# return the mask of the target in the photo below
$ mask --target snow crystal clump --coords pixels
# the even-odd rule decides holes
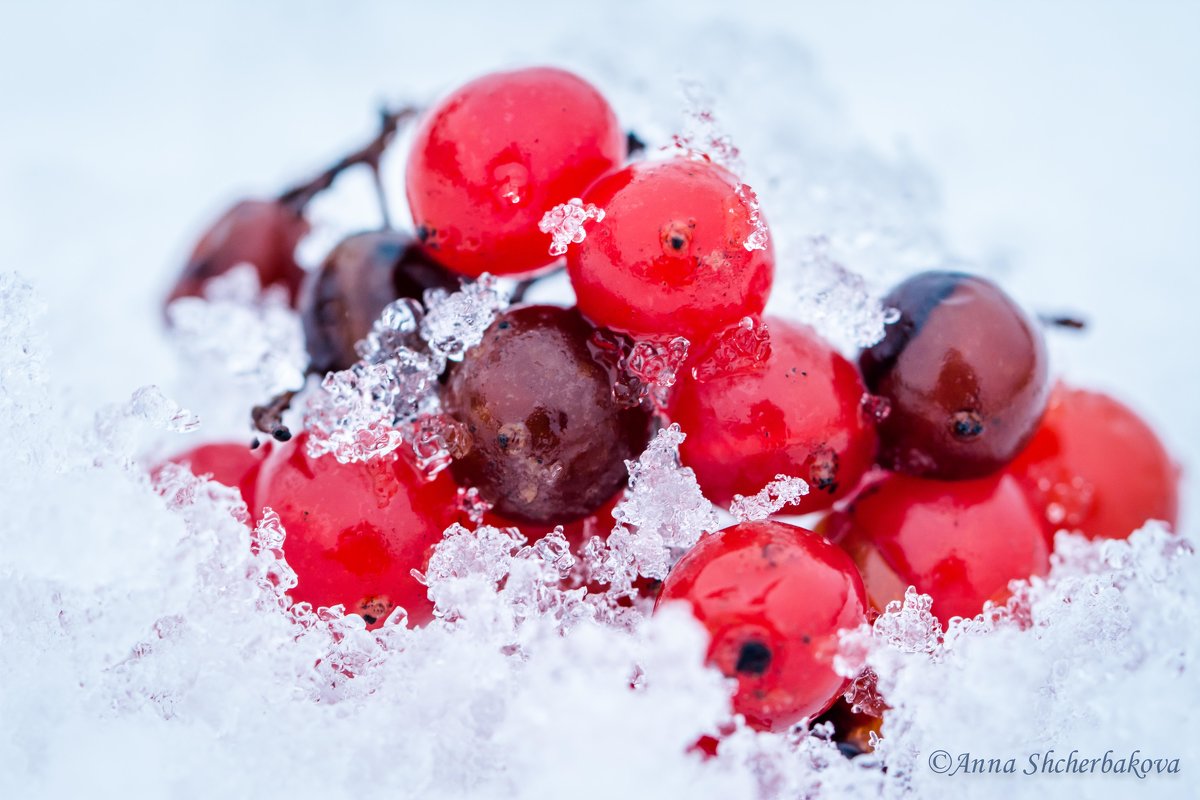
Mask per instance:
[[[424,297],[426,312],[420,323],[420,333],[432,352],[452,361],[461,361],[467,349],[481,342],[484,333],[498,313],[508,307],[510,294],[493,276],[486,273],[474,281],[466,283],[458,292],[449,293],[442,289],[427,289]]]
[[[538,228],[541,232],[550,234],[552,238],[548,253],[553,256],[560,256],[566,253],[569,245],[582,243],[586,239],[585,223],[592,220],[599,222],[605,218],[604,210],[590,203],[585,205],[581,199],[573,198],[567,202],[556,206],[546,213],[538,223]]]
[[[639,575],[661,580],[680,556],[694,545],[702,535],[717,530],[719,523],[714,506],[703,496],[692,469],[680,466],[678,448],[685,437],[676,423],[658,432],[642,455],[635,461],[626,461],[630,481],[626,493],[612,513],[617,522],[606,542],[593,538],[585,544],[585,557],[591,577],[598,582],[611,584],[618,592],[627,589]]]
[[[299,388],[303,383],[308,358],[300,318],[291,307],[286,290],[279,286],[261,287],[256,268],[244,263],[204,283],[203,297],[183,297],[172,302],[167,310],[174,340],[185,357],[212,366],[237,379],[250,382],[265,398]]]
[[[802,479],[780,474],[756,494],[750,497],[735,494],[729,510],[731,515],[739,522],[758,520],[764,519],[788,506],[796,503],[809,492],[809,485]]]

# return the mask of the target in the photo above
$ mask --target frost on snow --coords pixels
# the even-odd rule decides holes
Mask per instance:
[[[566,254],[569,244],[581,244],[586,239],[585,223],[591,220],[598,222],[603,220],[605,216],[604,210],[590,203],[585,205],[581,199],[574,198],[565,203],[559,204],[544,214],[538,225],[539,231],[552,235],[549,254],[553,256],[560,256]]]
[[[171,324],[173,338],[186,358],[211,365],[236,378],[251,382],[264,398],[301,387],[307,360],[302,327],[298,316],[290,306],[286,290],[279,286],[260,287],[257,270],[250,265],[240,265],[204,283],[204,297],[183,297],[171,303],[167,311]]]
[[[748,497],[735,494],[729,510],[731,515],[739,522],[758,520],[764,519],[788,506],[796,503],[809,492],[809,485],[802,479],[780,474],[755,495]]]

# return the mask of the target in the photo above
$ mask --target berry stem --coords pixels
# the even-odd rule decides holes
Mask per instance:
[[[388,146],[395,136],[401,124],[416,116],[417,108],[407,106],[394,110],[382,109],[379,131],[366,145],[344,156],[310,180],[287,189],[279,195],[278,200],[300,213],[315,196],[331,186],[338,176],[348,168],[362,164],[368,166],[372,170],[379,195],[385,227],[390,227],[386,201],[379,175],[379,163]]]

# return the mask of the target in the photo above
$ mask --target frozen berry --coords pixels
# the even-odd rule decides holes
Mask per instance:
[[[707,659],[726,675],[738,679],[733,708],[758,729],[780,730],[825,711],[845,688],[846,680],[835,672],[831,663],[838,649],[838,632],[865,622],[866,594],[857,570],[845,552],[811,531],[775,521],[741,523],[704,538],[678,562],[664,583],[657,605],[685,600],[711,637]]]
[[[304,286],[300,303],[310,361],[310,369],[318,373],[348,369],[358,358],[354,344],[366,336],[386,306],[398,298],[421,299],[426,288],[439,288],[454,292],[460,284],[457,278],[426,257],[410,235],[394,230],[357,233],[341,241],[330,253],[319,270],[310,275]]]
[[[1010,461],[1031,438],[1044,412],[1049,389],[1047,355],[1041,330],[999,287],[984,278],[953,272],[926,272],[905,280],[886,297],[883,303],[900,311],[900,319],[888,328],[885,339],[862,353],[860,363],[869,390],[890,402],[890,412],[879,426],[881,445],[880,462],[886,467],[911,474],[948,479],[978,477],[995,471]]]
[[[1003,603],[1009,595],[1008,582],[1047,573],[1048,549],[1037,514],[1016,480],[1005,474],[965,481],[939,481],[894,473],[863,489],[846,512],[834,513],[824,530],[850,553],[859,567],[873,608],[882,611],[891,600],[902,600],[908,585],[933,598],[932,610],[944,624],[952,616],[972,617],[980,612],[986,600]]]
[[[167,303],[182,297],[201,296],[204,283],[240,264],[250,264],[257,270],[260,284],[264,286],[278,284],[285,287],[294,300],[305,273],[297,264],[294,255],[297,244],[308,232],[309,226],[302,213],[293,206],[277,200],[242,200],[224,213],[201,237],[167,299]]]
[[[555,68],[532,68],[486,75],[458,88],[427,113],[417,132],[407,166],[407,195],[420,239],[433,258],[462,275],[525,273],[550,264],[549,238],[537,228],[542,216],[553,207],[579,196],[599,176],[622,163],[627,140],[606,100],[594,87],[571,73]]]
[[[289,593],[294,600],[320,606],[344,605],[347,612],[361,614],[370,627],[381,623],[397,605],[406,609],[412,622],[421,623],[431,618],[432,608],[424,588],[410,573],[424,568],[428,549],[439,541],[445,527],[455,521],[455,486],[444,476],[432,482],[424,482],[402,461],[387,458],[344,464],[329,455],[313,459],[306,450],[307,434],[302,434],[274,450],[262,468],[256,490],[259,503],[276,511],[285,530],[284,555],[298,577],[298,585]]]
[[[789,512],[804,513],[824,509],[852,489],[874,461],[876,444],[874,424],[861,409],[864,388],[855,366],[835,351],[808,327],[769,318],[770,349],[763,359],[753,366],[731,370],[707,369],[709,363],[721,353],[699,360],[693,372],[707,378],[682,381],[668,413],[689,435],[680,448],[683,463],[693,469],[707,497],[727,505],[735,494],[752,495],[781,473],[807,480],[811,491]]]
[[[500,314],[481,340],[451,372],[446,389],[445,407],[468,430],[467,452],[453,462],[452,471],[459,484],[476,487],[499,515],[529,522],[565,523],[596,511],[624,485],[627,475],[624,460],[637,457],[649,439],[650,415],[644,407],[625,407],[614,398],[612,373],[593,357],[588,345],[594,329],[576,310],[546,306],[526,306]]]
[[[1060,385],[1053,391],[1046,415],[1032,441],[1008,470],[1022,482],[1041,511],[1049,536],[1059,529],[1077,530],[1089,537],[1124,538],[1151,519],[1162,520],[1173,526],[1177,523],[1179,470],[1152,429],[1129,408],[1102,393],[1067,388]]]
[[[229,487],[238,488],[251,513],[255,514],[254,489],[266,451],[265,448],[251,449],[248,445],[233,443],[209,443],[192,449],[171,458],[171,462],[188,468],[196,476],[208,476],[211,480]]]
[[[604,218],[588,226],[584,242],[568,250],[568,268],[581,311],[597,324],[641,338],[683,336],[695,343],[746,316],[762,312],[772,283],[774,258],[770,241],[752,195],[730,171],[708,161],[680,158],[662,162],[638,162],[600,180],[583,197],[605,211]]]

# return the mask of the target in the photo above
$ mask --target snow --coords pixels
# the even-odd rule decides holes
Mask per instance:
[[[787,506],[796,503],[809,492],[809,485],[802,479],[780,474],[776,478],[765,485],[762,490],[750,497],[735,494],[729,510],[731,515],[739,522],[765,519],[779,512]]]
[[[559,581],[567,562],[556,538],[537,548],[495,529],[454,529],[428,572],[442,615],[420,631],[392,621],[376,632],[328,610],[282,607],[284,532],[269,517],[252,531],[235,492],[166,467],[153,486],[143,466],[148,454],[245,432],[246,400],[263,401],[257,360],[181,353],[160,333],[156,299],[198,224],[233,190],[270,192],[362,137],[379,93],[428,96],[473,73],[529,58],[577,67],[599,84],[654,151],[688,128],[671,70],[692,72],[715,127],[699,141],[733,147],[770,223],[780,270],[771,312],[814,324],[844,349],[878,338],[887,315],[877,297],[895,277],[921,268],[961,264],[961,250],[1035,304],[1082,309],[1099,322],[1087,336],[1051,341],[1066,376],[1131,395],[1188,465],[1200,456],[1193,376],[1173,353],[1200,335],[1192,311],[1197,119],[1186,82],[1196,75],[1194,11],[1119,12],[1090,4],[1028,5],[979,13],[921,4],[877,11],[874,25],[856,9],[728,14],[698,3],[609,20],[600,6],[541,16],[535,38],[518,12],[473,31],[461,21],[475,12],[348,7],[319,22],[219,3],[189,10],[116,3],[57,16],[31,6],[1,28],[14,124],[0,158],[0,226],[9,253],[0,273],[0,796],[11,797],[600,797],[1006,797],[1035,795],[1191,797],[1194,766],[1199,573],[1190,517],[1180,538],[1150,526],[1127,542],[1091,544],[1061,535],[1052,574],[1020,591],[1012,608],[936,631],[918,597],[848,644],[847,656],[871,665],[891,707],[878,760],[843,758],[821,732],[770,737],[736,727],[710,762],[686,751],[697,735],[727,723],[726,682],[704,667],[701,629],[680,611],[616,613]],[[635,490],[618,511],[617,555],[597,563],[624,581],[664,569],[681,548],[721,523],[674,457],[683,431],[667,430],[635,465]],[[935,749],[994,757],[1049,749],[1183,758],[1184,776],[944,776],[924,764]],[[371,187],[350,177],[316,206],[323,240],[377,222]],[[479,331],[480,320],[437,328],[447,358]],[[914,130],[937,178],[889,136]],[[385,161],[392,202],[400,204],[402,163]],[[458,38],[398,34],[452,22]],[[819,52],[823,77],[792,36],[800,29]],[[941,130],[969,131],[945,147]]]
[[[552,235],[548,253],[553,256],[560,256],[566,253],[569,245],[582,243],[586,237],[585,224],[589,221],[603,221],[605,214],[604,210],[591,203],[585,205],[580,198],[573,198],[567,202],[557,205],[545,213],[538,225],[539,231]]]

